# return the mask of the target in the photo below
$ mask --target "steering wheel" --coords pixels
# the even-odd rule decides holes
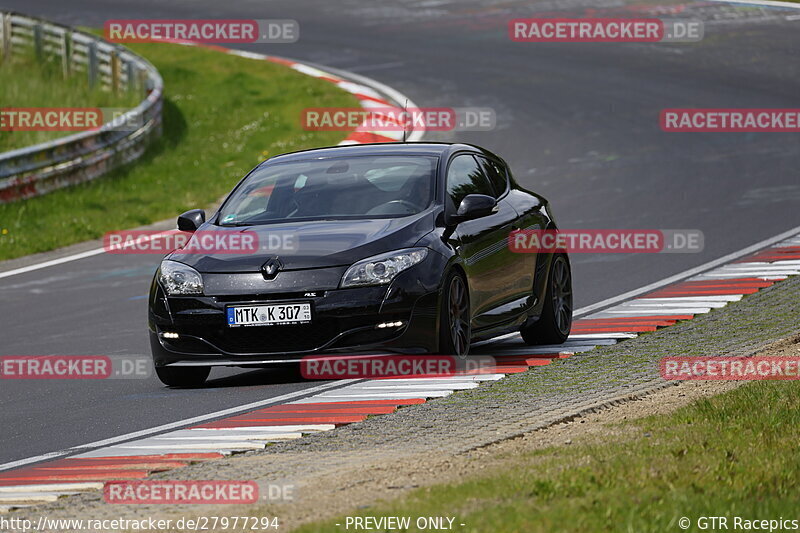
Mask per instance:
[[[418,211],[422,208],[406,200],[398,199],[387,202],[369,210],[367,214],[393,214],[392,206],[402,206],[406,208],[410,214]]]

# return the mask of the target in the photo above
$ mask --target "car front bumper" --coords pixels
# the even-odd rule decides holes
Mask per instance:
[[[283,272],[273,281],[265,281],[260,274],[203,274],[206,296],[167,296],[154,277],[149,300],[149,324],[151,348],[156,366],[215,366],[222,365],[243,366],[296,361],[304,356],[318,354],[435,353],[438,349],[439,286],[441,278],[435,267],[439,261],[426,261],[397,276],[390,285],[339,289],[338,284],[346,267],[339,267]],[[311,302],[312,318],[311,324],[232,327],[227,325],[226,308],[230,306],[288,302]],[[402,322],[400,326],[378,327],[383,324]]]

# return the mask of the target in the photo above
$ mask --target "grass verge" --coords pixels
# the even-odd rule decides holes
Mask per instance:
[[[800,389],[795,382],[758,382],[697,402],[668,415],[654,416],[623,425],[622,437],[593,437],[572,445],[548,448],[509,458],[503,469],[459,483],[419,489],[402,499],[365,510],[350,516],[375,517],[411,517],[409,531],[416,531],[416,517],[452,517],[455,531],[536,532],[543,531],[681,531],[684,517],[690,519],[688,531],[701,531],[701,517],[728,516],[728,529],[733,529],[736,515],[744,520],[797,519],[796,493],[800,477],[800,458],[796,453],[800,429]],[[306,526],[297,531],[344,531],[346,517]]]
[[[207,206],[224,194],[250,169],[265,158],[289,151],[336,144],[346,135],[341,132],[310,132],[302,130],[299,117],[303,108],[313,106],[353,107],[359,105],[355,98],[332,84],[297,72],[281,65],[234,56],[203,48],[158,43],[130,46],[138,53],[149,59],[164,77],[166,92],[163,114],[164,134],[137,162],[112,172],[93,182],[57,191],[45,196],[0,206],[0,261],[101,237],[107,231],[136,227],[174,216],[188,209]]]
[[[64,79],[60,64],[52,59],[40,62],[35,59],[32,54],[16,55],[0,65],[0,101],[2,107],[110,107],[131,108],[138,104],[136,96],[128,93],[113,94],[96,88],[90,89],[84,75],[77,74]],[[0,153],[51,140],[71,134],[73,132],[43,131],[0,131]]]

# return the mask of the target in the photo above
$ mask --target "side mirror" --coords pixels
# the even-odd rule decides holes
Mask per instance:
[[[457,223],[484,217],[492,214],[496,212],[497,200],[491,196],[480,194],[471,194],[464,197],[458,208],[457,213],[451,218],[452,222]]]
[[[204,210],[199,209],[195,209],[186,212],[180,215],[177,220],[178,229],[182,231],[194,232],[204,223],[206,218]]]

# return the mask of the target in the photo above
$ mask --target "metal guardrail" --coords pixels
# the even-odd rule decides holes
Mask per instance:
[[[163,89],[163,80],[155,67],[146,60],[121,46],[109,43],[96,36],[41,19],[11,12],[0,12],[0,61],[4,61],[13,55],[33,52],[39,60],[58,59],[65,75],[86,75],[89,86],[99,86],[105,91],[135,91],[143,95],[141,103],[120,117],[120,121],[138,125],[137,129],[124,131],[107,123],[97,130],[77,133],[51,141],[7,152],[0,153],[0,204],[44,194],[56,189],[94,179],[141,156],[150,140],[160,136]]]

